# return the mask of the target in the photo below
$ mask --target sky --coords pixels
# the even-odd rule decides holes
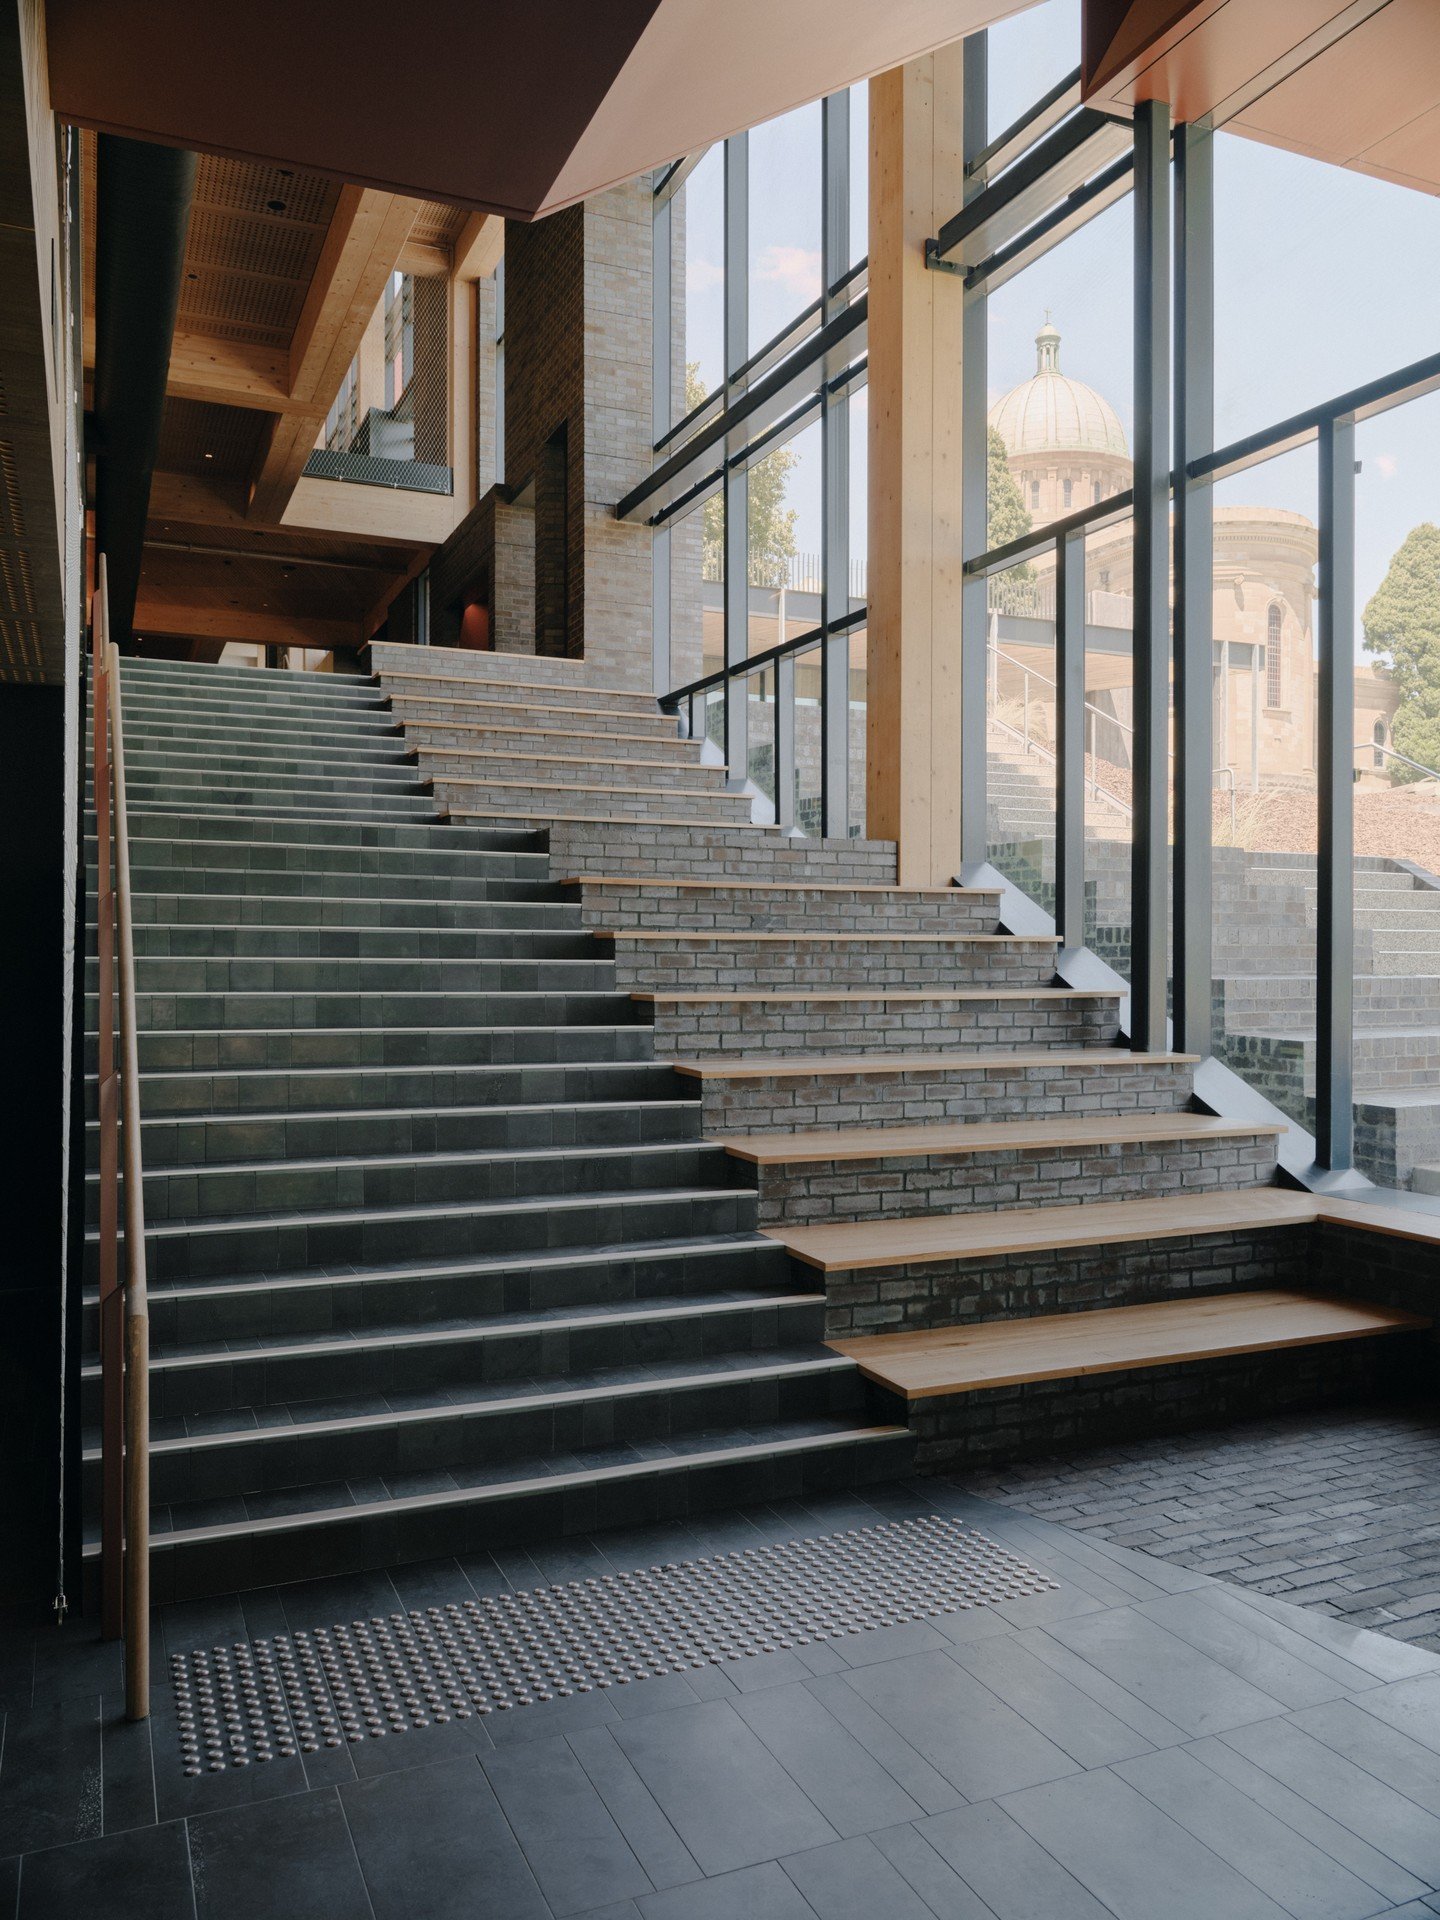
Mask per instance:
[[[1440,200],[1222,132],[1216,139],[1216,436],[1224,443],[1440,349]],[[1102,392],[1131,434],[1131,206],[1127,198],[996,292],[990,303],[990,381],[992,401],[1035,371],[1034,335],[1049,313],[1062,335],[1061,370]],[[816,104],[751,132],[750,348],[759,347],[819,291],[819,108]],[[1426,519],[1440,522],[1440,396],[1364,422],[1357,435],[1357,596],[1362,607],[1409,528]],[[990,128],[997,133],[1079,61],[1079,0],[1047,0],[990,30]],[[721,170],[719,149],[706,156],[687,184],[688,358],[700,361],[707,389],[718,380],[721,354]],[[1283,507],[1316,516],[1315,457],[1307,448],[1222,483],[1218,502]],[[806,433],[790,481],[790,503],[799,510],[798,546],[809,551],[819,540],[818,432]],[[863,86],[852,104],[852,152],[861,159],[852,204],[852,258],[864,249]],[[851,536],[863,553],[863,518],[857,501]]]

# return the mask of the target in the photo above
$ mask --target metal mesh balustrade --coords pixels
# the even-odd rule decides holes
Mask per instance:
[[[392,275],[304,469],[310,476],[445,495],[453,491],[449,430],[447,282],[443,274],[423,275],[396,271]]]

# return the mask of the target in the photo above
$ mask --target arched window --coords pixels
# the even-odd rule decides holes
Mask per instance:
[[[1388,746],[1386,724],[1383,718],[1375,720],[1373,731],[1373,741],[1374,745],[1373,764],[1377,770],[1383,770],[1386,758],[1384,749]]]
[[[1073,488],[1071,478],[1066,478],[1063,482],[1063,506],[1068,509],[1073,505]]]
[[[1032,510],[1038,510],[1040,503],[1040,482],[1032,480],[1030,488],[1030,504]]]
[[[1278,604],[1272,604],[1267,615],[1266,660],[1267,687],[1266,702],[1269,707],[1277,708],[1282,705],[1283,693],[1281,643],[1282,613]]]
[[[1100,482],[1096,481],[1093,486],[1093,502],[1098,505],[1102,498],[1102,486]]]

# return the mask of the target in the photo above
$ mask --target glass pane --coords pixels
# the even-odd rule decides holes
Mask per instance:
[[[1237,136],[1221,135],[1215,141],[1216,299],[1216,432],[1221,445],[1435,351],[1435,314],[1440,295],[1440,203],[1434,197]],[[1315,289],[1349,289],[1348,297],[1316,298]]]
[[[1049,0],[988,28],[988,137],[993,139],[1020,117],[1035,101],[1080,64],[1080,0]]]
[[[746,771],[750,780],[763,792],[773,809],[776,796],[775,773],[775,719],[776,675],[773,667],[748,676],[746,682],[748,726],[748,754]]]
[[[683,277],[673,305],[674,351],[681,375],[675,400],[677,420],[724,382],[724,235],[723,144],[715,144],[705,154],[672,201],[672,257]]]
[[[821,108],[818,100],[749,131],[749,350],[752,354],[787,327],[806,306],[819,298],[821,290]]]
[[[1129,200],[1116,204],[999,289],[988,300],[990,404],[989,539],[993,547],[1131,486],[1133,222]]]
[[[988,584],[989,604],[987,745],[988,755],[987,837],[990,861],[1027,894],[1053,911],[1055,792],[1055,681],[1053,577],[1029,564],[992,576]]]
[[[757,653],[817,626],[820,621],[822,493],[821,425],[818,420],[773,450],[749,470],[748,543],[749,569],[748,653]]]
[[[1214,1044],[1217,1054],[1302,1125],[1311,1125],[1315,1020],[1316,680],[1312,610],[1315,585],[1317,490],[1315,449],[1308,446],[1226,480],[1215,487],[1213,597],[1215,657]]]
[[[869,118],[868,83],[862,82],[850,88],[849,197],[849,264],[853,266],[868,255]]]
[[[849,644],[849,735],[848,824],[851,837],[865,838],[866,830],[866,778],[867,756],[868,677],[867,632],[863,627],[851,633]]]
[[[705,563],[709,556],[705,534],[709,502],[670,524],[670,686],[686,686],[710,670],[712,647],[718,646],[719,623],[712,616],[710,602],[721,589],[705,575]],[[717,494],[714,506],[723,517],[723,504]]]
[[[805,835],[818,836],[821,830],[821,731],[820,708],[821,684],[820,652],[817,647],[798,654],[795,661],[795,824]]]
[[[1354,714],[1355,816],[1355,1034],[1353,1052],[1356,1165],[1380,1185],[1434,1192],[1432,1170],[1440,1159],[1440,893],[1400,862],[1440,875],[1440,781],[1424,770],[1440,767],[1440,462],[1435,453],[1440,426],[1440,396],[1433,395],[1359,424],[1356,433],[1356,680]]]
[[[863,385],[849,399],[849,610],[867,603],[868,545],[868,385]]]
[[[1086,939],[1102,957],[1128,978],[1129,961],[1133,784],[1133,527],[1128,521],[1091,535],[1086,542],[1085,807]]]

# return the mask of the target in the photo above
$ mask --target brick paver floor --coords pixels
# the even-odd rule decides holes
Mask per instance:
[[[999,1472],[959,1476],[967,1489],[1044,1518],[1265,1594],[1274,1595],[1440,1652],[1440,1407],[1429,1404],[1301,1415],[1022,1463]]]

